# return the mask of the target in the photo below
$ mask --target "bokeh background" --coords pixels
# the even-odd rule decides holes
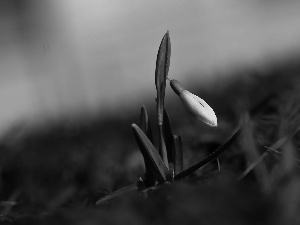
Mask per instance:
[[[144,1],[132,0],[128,1],[88,0],[43,1],[35,0],[3,0],[0,4],[0,30],[1,34],[0,47],[0,132],[4,132],[16,122],[25,121],[35,124],[50,118],[54,120],[63,116],[75,121],[79,118],[110,116],[124,117],[145,102],[153,102],[155,94],[154,77],[156,54],[162,37],[168,29],[170,33],[172,46],[171,65],[169,75],[181,81],[187,88],[215,90],[225,85],[232,77],[241,76],[245,67],[264,72],[283,60],[287,61],[294,58],[299,52],[300,24],[300,2],[295,0],[277,1],[262,0],[258,1],[235,0],[203,1]],[[167,89],[167,97],[169,102],[176,96]]]
[[[299,149],[300,79],[300,2],[296,0],[258,0],[254,1],[238,0],[161,1],[121,0],[1,0],[0,7],[0,224],[96,224],[100,222],[114,224],[206,224],[299,224],[299,199],[300,182],[294,165]],[[179,99],[167,85],[165,105],[171,120],[174,134],[182,136],[184,169],[195,164],[226,142],[239,125],[243,124],[245,133],[219,157],[219,168],[216,160],[196,171],[188,182],[171,185],[161,185],[155,191],[134,196],[126,196],[117,203],[96,207],[95,202],[101,198],[126,185],[136,183],[139,177],[144,177],[144,163],[132,132],[131,123],[139,124],[140,109],[142,104],[147,106],[156,146],[157,138],[154,73],[158,48],[163,36],[169,29],[172,48],[169,76],[178,80],[189,90],[204,99],[214,110],[218,118],[218,128],[212,128],[193,118],[186,112]],[[250,164],[284,135],[291,135],[290,142],[282,149],[283,155],[269,155],[265,163],[265,174],[256,171],[248,175],[240,182],[236,181]]]

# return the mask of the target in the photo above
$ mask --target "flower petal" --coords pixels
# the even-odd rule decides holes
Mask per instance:
[[[211,126],[216,127],[217,125],[217,118],[212,108],[202,99],[186,90],[185,90],[180,93],[180,97],[184,104],[186,108],[193,116],[207,124]]]
[[[203,105],[207,113],[207,115],[210,119],[209,118],[210,124],[208,125],[214,126],[218,126],[217,122],[217,118],[214,111],[213,110],[204,100],[197,96],[191,93],[192,96],[202,105]]]

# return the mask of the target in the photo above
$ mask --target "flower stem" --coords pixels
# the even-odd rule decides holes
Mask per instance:
[[[223,152],[238,138],[241,133],[241,126],[234,134],[226,143],[216,150],[209,155],[204,159],[198,163],[184,171],[175,176],[175,180],[181,179],[189,175],[201,167],[205,165],[217,157]]]

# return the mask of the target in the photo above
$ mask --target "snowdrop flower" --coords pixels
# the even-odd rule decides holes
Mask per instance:
[[[212,108],[202,99],[186,90],[185,89],[181,84],[181,83],[174,79],[169,79],[170,81],[170,85],[176,94],[179,96],[187,110],[195,117],[200,120],[209,125],[213,127],[217,127],[218,126],[217,122],[217,118]]]

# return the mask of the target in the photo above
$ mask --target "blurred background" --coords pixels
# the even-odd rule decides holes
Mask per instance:
[[[239,188],[235,187],[237,179],[254,157],[248,159],[246,151],[253,153],[257,145],[257,157],[266,150],[264,146],[271,146],[283,136],[295,133],[300,123],[300,22],[300,1],[294,0],[202,0],[196,1],[86,0],[0,0],[0,224],[7,218],[15,222],[25,215],[31,215],[35,219],[42,219],[47,211],[57,210],[59,217],[75,220],[71,224],[94,224],[100,215],[98,210],[93,212],[95,221],[83,223],[80,219],[93,220],[91,214],[81,209],[95,206],[97,200],[117,189],[136,182],[140,177],[144,177],[144,163],[132,132],[131,123],[139,124],[140,108],[142,104],[147,106],[154,136],[154,145],[157,146],[157,131],[154,99],[156,95],[154,79],[157,51],[165,32],[169,29],[172,48],[169,76],[178,80],[190,91],[204,99],[214,110],[218,118],[218,128],[209,127],[200,121],[196,121],[185,111],[176,95],[167,86],[165,103],[173,126],[173,133],[182,137],[184,169],[198,162],[227,141],[243,118],[248,118],[253,124],[249,132],[254,136],[248,144],[240,138],[218,158],[218,166],[215,161],[194,173],[194,178],[203,178],[207,175],[209,185],[193,190],[182,187],[174,187],[175,207],[164,202],[157,208],[157,202],[145,207],[135,202],[115,208],[118,215],[102,211],[102,216],[107,217],[107,221],[114,220],[128,224],[126,210],[137,213],[130,215],[136,219],[147,213],[151,220],[169,210],[170,224],[182,224],[177,216],[189,217],[191,212],[204,223],[206,217],[215,221],[206,224],[235,224],[223,220],[223,215],[230,221],[238,215],[243,215],[240,219],[248,221],[236,224],[268,224],[264,222],[258,223],[253,213],[264,220],[265,216],[275,218],[269,224],[291,224],[276,219],[281,216],[277,208],[296,205],[300,181],[293,181],[284,186],[283,182],[273,183],[273,191],[262,197],[259,187],[247,184]],[[222,175],[232,177],[234,182],[221,182],[212,189],[210,184],[220,166]],[[280,213],[291,212],[300,220],[298,204],[294,211],[288,208]],[[168,195],[163,192],[159,199],[165,199]],[[244,192],[245,186],[254,188],[249,191]],[[247,178],[251,182],[255,177],[251,174]],[[222,214],[215,220],[216,211]],[[290,157],[285,165],[292,165]],[[295,143],[300,143],[298,133]],[[295,217],[285,214],[289,220]],[[148,213],[153,207],[155,214]],[[69,224],[56,222],[46,224]],[[246,218],[244,212],[250,212]]]
[[[194,1],[176,2],[169,0],[163,1],[117,0],[113,1],[103,0],[66,0],[62,1],[28,0],[1,0],[0,8],[0,133],[4,132],[15,123],[24,120],[34,124],[48,119],[67,118],[71,121],[81,118],[108,116],[124,117],[146,101],[153,102],[155,94],[154,75],[157,51],[164,33],[169,30],[172,44],[171,63],[169,76],[178,79],[188,88],[192,86],[198,90],[204,89],[212,91],[225,85],[233,77],[242,76],[239,72],[244,68],[254,68],[259,71],[265,71],[283,60],[290,60],[300,53],[299,43],[300,35],[300,2],[295,0],[272,0],[248,1],[244,0]],[[172,100],[175,96],[168,87],[166,98]]]

